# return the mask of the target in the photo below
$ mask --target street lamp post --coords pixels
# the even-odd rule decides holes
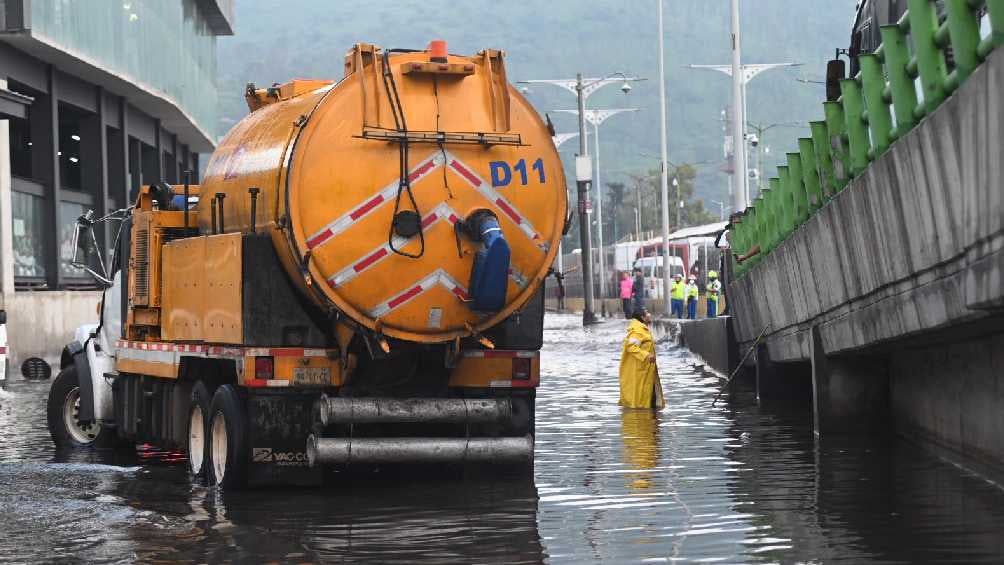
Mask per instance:
[[[663,284],[663,294],[664,310],[667,317],[671,316],[671,304],[670,300],[671,288],[669,273],[669,211],[668,182],[668,155],[665,72],[663,0],[657,0],[658,6],[658,50],[659,72],[660,128],[661,156],[661,171],[660,180],[662,211],[663,265],[664,269]]]
[[[588,150],[586,137],[583,86],[581,74],[577,74],[576,90],[578,94],[579,155],[576,160],[576,172],[580,227],[581,253],[584,295],[583,324],[587,325],[596,323],[593,288],[591,231],[589,223],[589,188],[590,178]],[[581,166],[584,159],[585,167]]]
[[[552,140],[556,148],[560,148],[561,145],[567,141],[579,135],[578,133],[558,133],[553,136]],[[559,240],[559,248],[557,256],[557,270],[559,274],[564,274],[563,257],[563,244],[561,240]],[[566,189],[566,199],[567,197],[567,187]]]
[[[710,200],[711,203],[716,204],[720,207],[720,221],[725,221],[725,212],[732,209],[732,206],[726,206],[726,203],[724,202],[714,200]]]
[[[596,324],[592,274],[592,247],[589,217],[589,187],[592,177],[586,137],[585,120],[585,101],[593,93],[605,85],[622,82],[621,90],[626,95],[632,88],[629,83],[645,79],[625,75],[618,72],[599,79],[583,79],[581,73],[577,74],[576,79],[542,79],[517,81],[521,84],[550,84],[564,88],[577,96],[579,132],[579,153],[576,158],[576,170],[580,231],[582,271],[584,296],[583,325]]]
[[[585,109],[585,118],[594,128],[594,141],[595,151],[594,160],[595,164],[594,171],[596,194],[596,210],[598,227],[597,238],[597,244],[599,251],[600,293],[602,297],[607,298],[607,272],[605,260],[603,232],[603,190],[600,172],[600,154],[599,127],[609,118],[620,113],[637,111],[637,108],[621,108],[617,109]],[[578,110],[557,110],[557,112],[578,114]]]
[[[764,186],[764,154],[769,152],[769,148],[765,143],[766,140],[765,135],[768,131],[776,127],[788,127],[798,129],[808,129],[803,123],[793,122],[774,123],[767,125],[759,124],[747,121],[747,127],[756,133],[750,134],[750,141],[756,150],[757,160],[757,170],[758,192],[762,193]]]
[[[578,133],[560,133],[553,136],[552,139],[554,143],[556,148],[558,148],[564,143],[569,140],[578,136]]]
[[[744,210],[749,201],[749,187],[747,159],[747,136],[745,125],[747,120],[746,103],[747,84],[762,72],[776,68],[801,66],[801,63],[741,64],[741,53],[739,19],[737,0],[732,0],[733,4],[732,22],[734,39],[733,44],[733,60],[731,65],[688,65],[692,69],[703,69],[721,72],[733,78],[733,114],[732,119],[733,133],[733,155],[735,159],[733,177],[733,205],[736,210]]]

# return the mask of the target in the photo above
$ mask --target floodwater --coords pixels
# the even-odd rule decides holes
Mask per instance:
[[[12,382],[0,396],[0,562],[402,562],[415,563],[748,562],[815,563],[1004,562],[1004,490],[903,441],[814,441],[808,411],[781,412],[758,409],[749,391],[711,409],[718,382],[687,353],[668,342],[660,343],[659,363],[669,407],[659,414],[618,408],[617,365],[624,323],[611,321],[583,331],[575,316],[549,316],[537,413],[536,465],[533,480],[498,477],[414,476],[408,472],[365,476],[324,489],[274,490],[228,493],[189,484],[184,464],[170,458],[117,453],[55,453],[45,427],[45,383]]]

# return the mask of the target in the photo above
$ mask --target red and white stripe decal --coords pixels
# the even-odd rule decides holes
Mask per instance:
[[[432,288],[438,285],[444,287],[462,300],[468,300],[468,291],[443,269],[437,269],[412,286],[372,309],[369,314],[373,318],[379,318],[383,316]]]
[[[409,181],[414,184],[426,177],[439,167],[445,165],[463,179],[498,209],[501,214],[513,221],[523,232],[541,248],[547,250],[548,246],[527,218],[508,200],[498,192],[469,166],[461,161],[448,151],[439,151],[415,167],[409,175]],[[330,223],[307,239],[307,248],[313,249],[329,241],[335,236],[347,230],[355,223],[393,199],[399,187],[399,179],[396,179],[372,197]]]
[[[472,169],[447,151],[447,166],[459,175],[484,197],[495,205],[502,213],[516,224],[534,242],[546,249],[547,244],[542,242],[542,238],[529,221],[515,206],[493,188]]]
[[[221,346],[210,346],[190,344],[179,344],[160,342],[138,342],[119,340],[116,344],[118,352],[126,358],[147,361],[173,363],[180,361],[180,357],[194,355],[211,358],[241,359],[246,356],[301,357],[328,357],[328,350],[324,349],[298,348],[252,348]]]
[[[326,357],[328,354],[327,350],[323,349],[293,348],[248,348],[243,351],[246,356],[262,356],[285,357]]]
[[[384,204],[393,200],[398,189],[400,179],[395,179],[370,199],[340,217],[309,237],[306,242],[308,249],[313,249],[325,243],[337,235],[345,231],[355,223],[365,217]],[[413,168],[408,177],[410,183],[416,183],[427,176],[444,163],[443,152],[438,152]]]
[[[343,285],[364,271],[380,262],[392,254],[390,244],[386,243],[367,254],[356,262],[333,275],[328,280],[329,285],[333,288]],[[422,222],[423,231],[441,220],[445,220],[454,226],[459,220],[459,215],[447,203],[442,203],[431,213],[426,216]],[[412,239],[399,236],[395,236],[393,243],[394,249],[400,249]]]
[[[243,384],[248,387],[255,388],[278,387],[288,387],[292,384],[289,380],[275,379],[259,379],[255,378],[245,380]]]

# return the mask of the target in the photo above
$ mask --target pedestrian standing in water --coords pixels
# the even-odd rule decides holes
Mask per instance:
[[[655,344],[649,326],[652,320],[651,314],[643,309],[635,311],[628,325],[628,332],[623,344],[620,365],[620,405],[626,408],[662,409],[665,404],[663,392],[657,369]]]
[[[686,286],[687,316],[688,319],[692,320],[696,319],[697,304],[699,297],[699,289],[694,275],[690,275]]]
[[[632,312],[640,310],[644,310],[645,286],[641,268],[635,266],[634,271],[634,279],[632,288],[633,298],[634,302]]]
[[[622,306],[625,319],[629,319],[633,312],[633,282],[628,271],[623,271],[620,283],[620,297],[622,301]]]
[[[671,287],[671,315],[676,318],[684,318],[684,306],[686,285],[682,281],[682,277],[679,273],[672,276],[674,280]]]

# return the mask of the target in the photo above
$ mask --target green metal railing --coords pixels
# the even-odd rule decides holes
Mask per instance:
[[[944,22],[940,21],[934,0],[908,0],[908,12],[896,23],[880,27],[882,43],[876,52],[859,56],[860,71],[857,76],[839,81],[841,96],[837,101],[824,103],[824,120],[810,122],[811,137],[798,139],[798,152],[787,153],[787,164],[778,168],[778,177],[769,179],[768,186],[733,226],[731,237],[733,249],[742,254],[759,244],[761,253],[735,267],[735,273],[741,276],[765,257],[827,202],[845,188],[852,179],[862,174],[873,160],[885,153],[895,141],[906,134],[958,89],[995,48],[1004,45],[1004,0],[944,0]],[[985,10],[989,23],[989,33],[982,37],[980,19]]]

